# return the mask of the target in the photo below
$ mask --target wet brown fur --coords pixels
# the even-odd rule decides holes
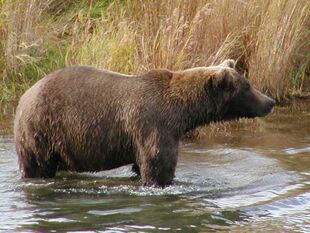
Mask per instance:
[[[57,170],[86,171],[92,172],[111,169],[134,162],[134,170],[141,175],[142,182],[146,185],[155,185],[164,186],[172,183],[177,162],[179,140],[187,132],[201,125],[221,119],[221,114],[232,95],[239,90],[215,92],[215,87],[220,84],[226,76],[235,76],[230,64],[224,66],[204,67],[177,72],[166,70],[154,70],[139,76],[130,76],[84,66],[77,66],[60,70],[49,75],[38,82],[21,97],[17,110],[15,122],[15,136],[16,148],[23,177],[41,177],[45,178],[54,177]]]

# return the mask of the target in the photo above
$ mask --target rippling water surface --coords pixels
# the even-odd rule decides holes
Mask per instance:
[[[132,174],[129,166],[105,172],[93,173],[61,173],[54,179],[43,180],[39,179],[21,180],[17,162],[11,130],[12,120],[2,116],[0,140],[0,231],[5,232],[61,231],[70,232],[183,232],[213,232],[219,230],[223,232],[310,232],[310,101],[291,107],[278,107],[272,116],[254,121],[243,121],[217,127],[208,128],[207,132],[212,130],[212,135],[206,134],[194,142],[185,142],[181,144],[175,184],[164,189],[142,187],[138,181],[132,178]]]

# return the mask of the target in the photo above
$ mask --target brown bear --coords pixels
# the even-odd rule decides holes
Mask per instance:
[[[34,177],[51,178],[55,176],[57,170],[67,170],[81,172],[92,172],[111,169],[133,163],[133,168],[141,177],[143,184],[148,185],[164,186],[172,183],[178,158],[178,147],[180,139],[187,132],[199,126],[208,124],[212,122],[230,120],[243,117],[251,118],[268,115],[272,110],[276,102],[253,88],[246,79],[240,76],[234,68],[235,64],[234,60],[227,60],[217,66],[201,67],[175,72],[167,70],[154,70],[142,75],[127,75],[85,66],[76,66],[59,70],[47,76],[39,81],[22,96],[17,108],[14,129],[16,146],[22,177]]]

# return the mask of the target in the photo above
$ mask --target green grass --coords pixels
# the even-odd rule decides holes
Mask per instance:
[[[49,48],[43,56],[36,56],[36,54],[24,54],[21,56],[17,56],[20,63],[18,69],[8,72],[6,77],[4,77],[0,83],[0,89],[2,90],[2,94],[0,96],[0,100],[4,101],[8,101],[16,99],[26,90],[31,86],[37,81],[49,73],[66,66],[65,63],[65,49],[55,48]]]
[[[1,33],[0,40],[0,79],[0,100],[9,101],[13,99],[17,99],[21,94],[38,80],[53,71],[73,64],[72,53],[74,46],[80,46],[80,41],[77,41],[81,34],[88,30],[92,30],[92,26],[102,19],[103,15],[107,14],[107,7],[111,4],[112,0],[100,1],[92,1],[92,5],[89,1],[62,1],[58,0],[40,1],[49,5],[39,4],[35,5],[34,12],[27,13],[24,9],[30,6],[26,4],[34,0],[29,0],[21,2],[14,0],[12,1],[0,0],[0,32],[7,31],[7,33]],[[32,28],[26,28],[30,23]],[[28,22],[24,23],[26,17]]]

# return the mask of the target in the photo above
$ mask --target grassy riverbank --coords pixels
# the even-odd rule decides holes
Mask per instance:
[[[36,81],[55,69],[76,64],[85,64],[127,73],[140,73],[155,68],[166,68],[176,70],[197,66],[210,65],[226,58],[238,59],[239,68],[258,88],[279,100],[285,99],[293,95],[299,95],[310,90],[310,2],[306,0],[273,0],[269,1],[261,0],[246,1],[230,0],[160,0],[156,1],[148,0],[143,1],[131,0],[79,0],[71,1],[49,0],[0,0],[1,15],[0,20],[0,67],[2,75],[0,83],[0,99],[8,101],[17,98]]]

